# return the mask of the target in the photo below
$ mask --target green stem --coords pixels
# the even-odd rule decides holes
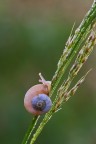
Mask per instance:
[[[39,118],[39,116],[34,116],[32,120],[32,122],[30,126],[27,131],[27,133],[26,133],[24,138],[22,142],[22,144],[27,144],[34,129],[36,124],[37,124],[37,122]]]
[[[53,78],[52,82],[52,86],[50,94],[50,96],[52,96],[59,83],[61,79],[64,74],[65,70],[66,70],[70,63],[77,51],[78,51],[79,47],[84,40],[87,36],[90,31],[92,22],[95,20],[96,16],[96,2],[95,0],[91,8],[83,20],[79,27],[75,33],[73,38],[73,42],[71,46],[71,49],[70,53],[64,62],[61,63],[63,64],[59,66],[61,67],[58,67],[54,77]],[[30,144],[34,144],[34,143],[39,135],[43,129],[44,127],[50,119],[52,116],[54,112],[53,112],[55,104],[56,104],[57,97],[56,97],[53,103],[51,110],[47,113],[37,129],[31,140]],[[62,56],[61,57],[62,59]]]
[[[30,144],[34,144],[34,143],[41,132],[46,124],[51,118],[52,114],[52,111],[51,111],[47,113],[39,126],[35,134],[34,134],[32,139],[31,140]]]

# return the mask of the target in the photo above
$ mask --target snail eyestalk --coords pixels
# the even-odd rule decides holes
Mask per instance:
[[[39,78],[40,76],[39,82],[40,82],[44,85],[48,87],[48,91],[50,92],[51,86],[51,81],[46,81],[42,75],[43,74],[39,73]]]
[[[46,81],[42,75],[43,74],[39,73],[39,78],[40,76],[39,82],[40,82],[45,85],[46,85]]]

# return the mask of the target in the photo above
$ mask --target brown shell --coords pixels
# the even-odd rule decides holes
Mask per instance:
[[[38,84],[34,86],[29,89],[25,95],[24,101],[24,105],[26,109],[29,113],[31,113],[35,115],[39,115],[43,113],[40,111],[36,111],[32,106],[31,101],[33,97],[38,95],[39,94],[44,94],[48,95],[49,93],[48,86],[43,84]]]

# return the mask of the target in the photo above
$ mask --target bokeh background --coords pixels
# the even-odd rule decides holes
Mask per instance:
[[[0,3],[0,144],[20,144],[27,129],[32,119],[32,115],[26,112],[24,108],[23,103],[24,96],[27,90],[33,85],[37,84],[39,79],[38,74],[40,71],[46,79],[51,80],[56,68],[57,63],[62,52],[66,41],[69,35],[74,22],[76,22],[76,28],[90,7],[93,0],[66,0],[68,1],[62,0],[1,0]],[[76,79],[79,79],[88,69],[93,68],[92,72],[89,75],[84,83],[74,97],[64,104],[63,109],[56,114],[50,121],[46,126],[44,130],[39,137],[36,143],[41,144],[81,144],[96,144],[96,51],[95,49],[88,61],[83,68]]]

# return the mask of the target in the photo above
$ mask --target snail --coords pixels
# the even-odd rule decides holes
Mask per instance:
[[[34,115],[40,115],[45,113],[49,111],[52,105],[51,99],[49,97],[49,95],[48,97],[51,87],[51,83],[50,81],[46,81],[41,74],[40,72],[39,74],[40,78],[39,82],[43,83],[42,84],[38,84],[30,88],[26,93],[24,99],[24,104],[25,108],[28,112],[33,114]]]

